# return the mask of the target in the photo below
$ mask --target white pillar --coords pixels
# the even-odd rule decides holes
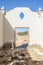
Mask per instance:
[[[6,14],[5,8],[6,7],[2,6],[1,11],[1,13]]]

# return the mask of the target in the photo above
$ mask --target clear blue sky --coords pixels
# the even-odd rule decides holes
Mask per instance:
[[[16,7],[28,7],[33,11],[37,11],[38,7],[42,7],[43,9],[43,0],[0,0],[0,8],[3,6],[5,6],[5,9],[8,11]]]
[[[16,28],[16,32],[24,32],[29,30],[29,28]]]

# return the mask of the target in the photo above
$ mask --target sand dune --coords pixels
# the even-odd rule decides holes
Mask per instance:
[[[29,43],[29,39],[28,35],[26,35],[22,36],[16,35],[16,46],[21,46],[23,44]]]

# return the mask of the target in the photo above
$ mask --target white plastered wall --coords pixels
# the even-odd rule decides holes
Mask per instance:
[[[14,30],[7,19],[4,17],[4,43],[10,42],[14,42]]]
[[[40,44],[42,47],[43,43],[43,12],[41,17],[39,17],[38,13],[34,12],[32,12],[29,8],[25,7],[18,7],[11,10],[12,11],[7,12],[5,16],[8,21],[14,30],[16,26],[17,27],[29,27],[30,41],[30,45],[33,44]],[[22,11],[24,14],[24,18],[22,20],[19,15]]]

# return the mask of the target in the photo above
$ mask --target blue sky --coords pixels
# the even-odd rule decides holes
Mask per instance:
[[[16,7],[28,7],[33,11],[37,11],[38,7],[39,7],[43,8],[43,0],[0,0],[0,8],[3,6],[5,6],[5,9],[8,11]]]
[[[29,28],[25,27],[27,28],[16,28],[16,32],[24,32],[29,30]]]

